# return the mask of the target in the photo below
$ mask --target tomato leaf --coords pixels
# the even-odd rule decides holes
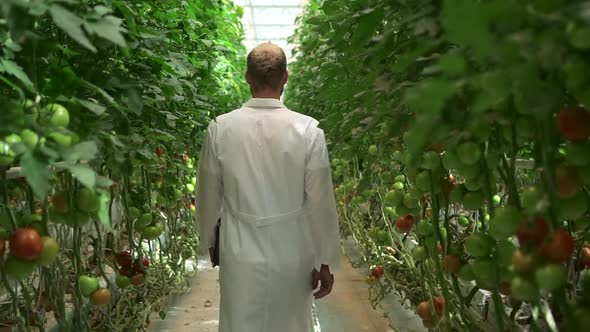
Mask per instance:
[[[65,32],[73,39],[81,45],[93,52],[97,51],[96,49],[88,39],[81,27],[84,21],[80,18],[71,12],[60,5],[53,4],[49,10],[55,24],[61,29]]]
[[[66,164],[65,166],[78,181],[83,185],[89,188],[94,188],[96,181],[96,173],[89,166],[81,164]]]
[[[83,160],[88,161],[94,159],[97,153],[98,153],[98,149],[94,141],[87,141],[78,144],[70,148],[64,153],[62,153],[64,160],[69,161],[76,161]]]
[[[121,32],[125,30],[121,27],[122,19],[112,16],[106,16],[102,20],[94,22],[90,22],[88,21],[84,22],[84,27],[89,33],[94,34],[102,38],[122,47],[126,46],[125,40]]]
[[[6,73],[14,76],[20,80],[25,86],[29,91],[34,91],[34,87],[32,82],[27,75],[19,65],[11,60],[1,59],[0,62],[0,72]]]
[[[44,200],[47,194],[49,187],[49,181],[50,173],[49,175],[48,165],[44,162],[36,158],[32,152],[33,151],[26,151],[21,157],[20,163],[22,168],[22,173],[25,177],[33,190],[34,194],[40,199]]]
[[[92,101],[75,98],[76,101],[90,111],[97,115],[103,115],[107,108],[97,103]]]

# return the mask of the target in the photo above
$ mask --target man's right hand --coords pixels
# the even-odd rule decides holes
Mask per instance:
[[[317,289],[320,283],[320,289],[316,292],[314,294],[315,299],[319,299],[324,297],[330,294],[332,290],[334,283],[334,275],[330,273],[329,267],[326,265],[322,265],[319,272],[317,269],[313,269],[312,278],[312,286],[313,290]]]

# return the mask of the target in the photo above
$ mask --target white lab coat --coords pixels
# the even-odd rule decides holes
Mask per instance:
[[[326,263],[333,272],[339,268],[339,227],[327,149],[323,131],[317,127],[318,122],[312,118],[289,110],[278,100],[253,98],[239,109],[219,117],[210,123],[200,156],[197,198],[198,221],[201,239],[201,253],[206,254],[214,242],[214,230],[218,215],[222,217],[220,241],[220,276],[221,296],[219,332],[311,332],[312,270]]]

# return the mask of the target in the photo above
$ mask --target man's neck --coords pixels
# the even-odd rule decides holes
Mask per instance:
[[[252,92],[252,97],[255,98],[277,99],[280,100],[281,95],[281,91],[263,90],[265,91],[258,91]]]

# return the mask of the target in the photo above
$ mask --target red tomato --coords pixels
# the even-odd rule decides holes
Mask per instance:
[[[384,268],[381,266],[377,266],[372,269],[372,276],[378,279],[382,277],[384,273]]]
[[[42,243],[41,236],[37,230],[32,228],[19,228],[12,234],[9,245],[11,254],[15,257],[23,260],[30,261],[34,260],[40,256],[42,249]]]
[[[142,264],[147,268],[149,267],[150,263],[148,258],[144,256],[143,258],[142,256]]]
[[[584,140],[590,136],[590,112],[584,108],[580,107],[570,107],[572,108],[567,108],[560,111],[557,116],[557,122],[560,133],[566,139],[575,141],[576,140]]]
[[[463,264],[460,258],[454,254],[449,254],[444,258],[443,265],[445,271],[452,273],[457,273],[461,268]]]
[[[161,148],[160,147],[156,147],[155,152],[158,157],[162,156],[163,152]]]
[[[578,178],[576,169],[570,166],[563,165],[559,165],[556,169],[555,181],[557,188],[557,192],[561,198],[569,198],[574,197],[578,190],[579,179]]]
[[[90,297],[91,302],[95,305],[100,306],[110,303],[111,301],[112,296],[110,290],[106,288],[102,288],[93,292]]]
[[[439,255],[443,253],[443,248],[441,244],[439,244],[441,243],[437,244],[437,251]]]
[[[540,216],[535,217],[526,219],[521,224],[516,234],[516,235],[521,246],[530,247],[536,246],[542,243],[549,232],[549,228],[548,224],[544,218]]]
[[[396,221],[396,227],[400,232],[405,233],[409,232],[412,228],[414,224],[414,217],[411,215],[406,215],[406,216],[398,218]]]
[[[166,172],[167,170],[167,164],[165,163],[164,162],[161,166],[161,168],[162,172]]]
[[[540,252],[546,257],[557,263],[564,262],[568,260],[572,255],[574,251],[575,243],[570,233],[564,230],[559,230],[555,232],[550,241],[543,246]]]
[[[433,300],[435,311],[441,317],[444,311],[445,300],[444,299],[442,296],[437,296],[433,298]]]
[[[416,309],[417,314],[424,320],[428,320],[432,319],[433,315],[432,309],[430,304],[428,301],[424,301],[420,303],[419,303]]]
[[[123,251],[116,254],[116,256],[117,264],[122,267],[126,267],[131,265],[132,263],[132,256],[130,251],[128,249],[127,251]]]
[[[5,251],[5,248],[6,246],[4,238],[0,238],[0,259],[3,259]]]
[[[132,277],[136,272],[129,266],[125,266],[127,267],[124,267],[119,270],[119,274],[124,275],[122,276]]]

